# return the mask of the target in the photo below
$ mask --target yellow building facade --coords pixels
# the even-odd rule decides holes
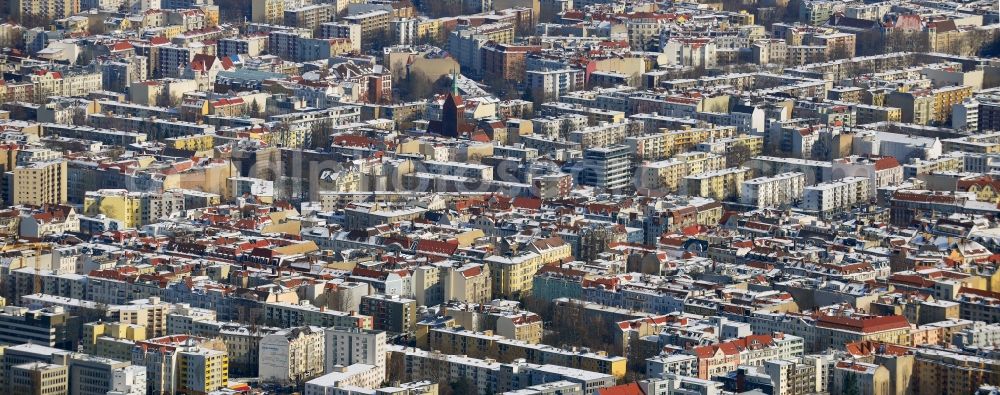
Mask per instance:
[[[13,170],[12,201],[14,205],[28,204],[32,205],[61,204],[67,202],[67,163],[64,159],[55,161],[33,162],[18,166]]]

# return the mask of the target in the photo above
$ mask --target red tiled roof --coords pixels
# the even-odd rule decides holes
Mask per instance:
[[[481,142],[485,143],[491,141],[489,136],[485,133],[480,131],[480,132],[473,133],[470,137],[470,141]]]
[[[129,42],[125,41],[121,41],[114,44],[111,49],[113,51],[122,51],[130,49],[134,48],[133,47]]]
[[[848,343],[845,347],[846,351],[851,354],[857,356],[866,356],[875,354],[884,355],[894,355],[898,356],[907,354],[909,349],[895,344],[873,341],[860,341],[858,342]]]
[[[900,165],[895,157],[883,157],[875,161],[875,167],[876,171],[886,170],[887,169],[899,167]]]
[[[467,278],[474,277],[480,275],[482,272],[482,267],[480,266],[475,266],[462,271],[463,276]]]
[[[641,389],[637,383],[627,383],[629,384],[617,385],[617,386],[601,388],[597,390],[597,395],[644,395]]]
[[[536,210],[540,210],[542,203],[541,199],[526,197],[515,197],[512,203],[513,206],[518,208]]]
[[[432,240],[428,239],[422,239],[417,241],[415,250],[419,252],[426,252],[446,254],[450,255],[455,253],[458,248],[458,243],[456,242]]]
[[[909,323],[905,317],[897,315],[889,316],[877,316],[858,318],[822,315],[817,318],[817,326],[827,328],[845,330],[864,333],[869,333],[900,329],[909,328]]]

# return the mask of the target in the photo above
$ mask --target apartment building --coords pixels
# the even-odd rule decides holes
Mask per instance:
[[[525,62],[527,54],[541,51],[541,46],[527,45],[513,45],[509,44],[487,43],[482,49],[484,78],[489,79],[499,78],[510,81],[523,81],[526,76]]]
[[[131,360],[131,355],[136,342],[149,339],[145,326],[132,324],[94,322],[83,325],[83,338],[81,345],[86,353],[96,356],[118,360]]]
[[[754,136],[743,134],[736,136],[711,140],[699,143],[695,146],[697,150],[703,152],[709,152],[721,155],[725,155],[733,151],[738,148],[746,150],[750,156],[760,155],[763,149],[764,138],[761,136]]]
[[[306,382],[304,386],[304,395],[331,395],[344,393],[346,391],[355,392],[359,389],[372,389],[379,388],[383,382],[384,371],[381,367],[365,364],[354,364],[347,366],[335,366],[331,372]]]
[[[541,101],[548,101],[555,100],[568,93],[576,91],[583,90],[585,86],[585,74],[583,70],[568,68],[563,69],[541,70],[528,70],[526,73],[526,84],[534,99]]]
[[[677,375],[691,377],[697,377],[699,370],[699,358],[697,355],[678,353],[677,354],[659,355],[646,360],[646,376],[650,378],[663,378],[672,375]]]
[[[390,376],[395,375],[401,380],[426,379],[449,382],[464,378],[470,380],[476,388],[476,393],[483,395],[515,390],[538,384],[564,380],[579,384],[588,395],[596,394],[599,389],[615,385],[616,378],[612,375],[548,364],[534,364],[526,362],[520,362],[509,364],[501,364],[494,360],[471,358],[467,356],[451,355],[398,346],[391,346],[389,352],[390,363],[402,367],[395,371],[390,371]]]
[[[912,376],[915,381],[912,387],[916,389],[916,394],[925,395],[947,393],[974,393],[982,384],[991,384],[1000,381],[1000,363],[997,359],[948,350],[920,348],[916,350]]]
[[[933,109],[932,111],[935,116],[933,120],[933,124],[945,126],[951,125],[953,106],[961,104],[972,96],[973,91],[973,87],[966,85],[957,85],[955,86],[950,86],[933,89],[931,93],[933,97]]]
[[[284,12],[286,4],[290,4],[290,8],[294,8],[299,5],[301,5],[305,2],[300,0],[290,2],[286,0],[251,0],[251,19],[253,22],[273,25],[284,25]]]
[[[863,393],[875,395],[887,395],[891,394],[891,383],[889,371],[885,366],[881,366],[877,364],[853,361],[839,361],[834,364],[832,371],[832,377],[830,389],[832,393],[842,393],[849,390],[846,383],[856,383],[853,386]]]
[[[493,180],[493,167],[479,164],[445,161],[439,161],[425,160],[416,165],[418,169],[424,172],[443,175],[462,177],[484,180]]]
[[[870,179],[866,177],[845,177],[838,180],[809,186],[803,188],[802,208],[825,216],[846,211],[855,205],[867,203],[871,195]]]
[[[336,15],[336,6],[331,4],[311,4],[300,7],[283,10],[284,20],[283,25],[288,26],[305,29],[311,32],[317,30],[321,24],[331,21]]]
[[[689,175],[694,175],[721,170],[725,168],[725,157],[716,154],[704,152],[688,152],[676,155],[670,159],[660,161],[643,163],[639,167],[636,173],[636,187],[675,192],[681,188],[683,178]]]
[[[186,335],[173,335],[136,342],[133,349],[131,361],[133,365],[145,367],[147,372],[147,393],[162,393],[197,394],[211,392],[225,387],[228,383],[228,358],[223,343]]]
[[[200,346],[184,345],[177,349],[178,368],[177,366],[178,380],[177,393],[192,395],[203,394],[227,388],[228,384],[228,356],[223,345],[213,344],[217,349],[208,348]]]
[[[958,152],[982,154],[987,154],[1000,153],[1000,133],[986,133],[942,140],[942,150],[945,152]],[[982,116],[979,118],[982,120]]]
[[[705,68],[714,67],[717,62],[717,46],[713,39],[707,38],[685,38],[671,38],[666,41],[663,46],[663,53],[666,54],[668,64],[698,68]]]
[[[905,317],[897,315],[891,316],[878,316],[846,317],[822,315],[817,318],[815,323],[816,331],[817,349],[824,349],[828,347],[835,347],[844,344],[862,341],[877,341],[895,344],[907,344],[910,327],[909,323]]]
[[[805,174],[800,172],[790,172],[775,175],[755,178],[744,181],[741,186],[740,203],[757,208],[773,207],[780,207],[794,203],[800,200],[803,194],[805,185]]]
[[[83,207],[83,215],[92,216],[103,215],[122,222],[126,228],[136,228],[174,216],[184,211],[184,197],[181,193],[167,191],[163,193],[130,192],[123,189],[103,189],[95,191],[86,192]]]
[[[751,169],[744,167],[734,167],[684,177],[681,192],[691,196],[708,197],[719,201],[734,199],[738,198],[741,192],[741,186],[744,181],[752,176]]]
[[[976,97],[976,100],[980,103],[978,107],[978,118],[979,130],[983,131],[1000,130],[1000,95],[981,95]]]
[[[10,4],[11,11],[18,20],[22,20],[26,18],[36,18],[42,21],[48,21],[70,17],[80,12],[80,0],[21,0]]]
[[[259,342],[260,354],[258,371],[260,379],[282,383],[292,383],[310,379],[324,374],[325,359],[324,355],[326,335],[322,328],[305,326],[285,329],[262,337]]]
[[[764,39],[755,41],[751,46],[751,59],[754,64],[784,64],[789,51],[787,43],[783,40],[779,39]]]
[[[822,62],[827,59],[828,48],[824,45],[788,45],[787,47],[786,64],[793,65],[801,65],[813,63]]]
[[[512,44],[515,34],[514,24],[509,23],[490,23],[472,27],[468,27],[454,31],[449,35],[448,50],[463,69],[463,73],[475,78],[481,77],[483,68],[481,50],[488,42],[503,44]]]
[[[898,91],[894,91],[885,96],[885,106],[900,108],[901,112],[901,121],[907,123],[911,123],[923,125],[927,125],[940,119],[940,115],[936,111],[939,107],[932,91],[924,89],[916,89],[906,92]]]
[[[417,304],[415,300],[394,295],[378,294],[362,296],[359,310],[360,314],[370,316],[373,323],[373,329],[386,331],[393,333],[406,333],[411,332],[415,329]]]
[[[167,303],[161,302],[158,297],[151,297],[147,299],[141,299],[133,301],[125,305],[118,305],[108,306],[106,321],[134,325],[141,325],[145,328],[148,335],[152,337],[160,337],[166,335],[166,320],[168,313],[172,310],[173,306]]]
[[[895,157],[890,156],[874,157],[865,157],[854,155],[833,160],[831,172],[833,179],[839,179],[845,177],[867,177],[870,181],[870,189],[869,196],[876,196],[877,189],[899,184],[903,181],[903,168]]]
[[[177,330],[177,326],[172,327],[176,329],[167,329],[172,333],[190,333],[197,336],[221,339],[226,346],[230,374],[239,377],[256,377],[259,373],[259,363],[261,354],[260,341],[264,336],[280,331],[279,328],[264,326],[248,326],[237,323],[216,321],[212,319],[193,321],[189,331]]]
[[[647,160],[657,160],[670,158],[680,154],[688,153],[704,142],[731,138],[737,136],[737,128],[730,126],[726,126],[707,128],[684,128],[680,130],[671,130],[672,126],[660,124],[654,120],[644,120],[638,117],[629,117],[633,119],[642,120],[648,130],[651,126],[658,129],[663,128],[656,133],[650,133],[640,136],[626,138],[625,142],[634,152],[637,158]],[[698,150],[704,152],[712,152],[709,150]],[[726,146],[722,145],[724,151]]]
[[[688,351],[698,358],[697,378],[709,379],[718,375],[723,375],[734,370],[739,366],[761,366],[767,361],[775,359],[787,359],[801,356],[804,351],[804,343],[803,338],[789,334],[775,333],[771,335],[752,335],[724,342],[717,344],[695,347]]]
[[[96,72],[86,73],[67,73],[52,71],[45,71],[31,74],[28,79],[33,86],[34,100],[39,101],[43,101],[50,96],[85,96],[91,92],[101,89],[102,83],[102,75]]]
[[[623,189],[629,186],[632,175],[631,153],[626,145],[617,145],[616,146],[597,148],[588,148],[584,150],[580,171],[577,177],[580,184],[594,187],[603,190],[615,191]]]
[[[845,5],[825,0],[813,0],[804,2],[803,6],[799,7],[799,20],[805,21],[807,24],[815,26],[824,24],[837,12],[843,12]]]
[[[349,53],[355,50],[355,44],[347,39],[337,38],[330,39],[304,38],[297,36],[290,36],[278,35],[278,40],[270,41],[278,45],[279,50],[287,50],[287,58],[296,61],[302,62],[332,58],[338,55]],[[286,38],[290,41],[281,41],[281,38]],[[272,39],[277,38],[272,35]]]
[[[964,171],[965,163],[964,156],[953,155],[937,157],[936,159],[926,160],[915,158],[908,163],[903,165],[904,175],[905,178],[913,178],[922,175],[928,175],[933,173],[954,171],[955,172],[960,172]]]
[[[149,67],[148,62],[148,58],[144,56],[136,56],[116,61],[108,61],[100,65],[102,84],[103,89],[122,93],[126,92],[133,83],[147,80]]]
[[[304,301],[298,304],[294,304],[283,302],[270,302],[264,304],[264,320],[270,325],[281,327],[314,326],[324,327],[337,326],[345,326],[372,329],[372,317],[353,313],[328,310],[322,307],[316,307]]]
[[[546,102],[541,105],[542,114],[555,117],[560,116],[564,116],[581,115],[587,117],[589,125],[597,125],[603,122],[613,123],[620,122],[626,118],[625,112],[617,110],[609,110],[567,103],[557,102]],[[578,76],[573,78],[571,87],[577,84],[582,84],[582,76]],[[580,69],[574,72],[581,73]]]
[[[644,49],[657,43],[661,36],[661,32],[670,24],[675,20],[668,15],[661,15],[653,13],[635,13],[630,15],[625,20],[625,28],[629,44],[632,48]],[[578,7],[584,7],[584,5],[579,3],[573,3]]]
[[[268,40],[268,36],[264,34],[256,34],[244,37],[228,38],[219,39],[217,42],[217,54],[221,57],[232,57],[238,55],[246,55],[252,57],[259,56],[267,50]]]
[[[489,267],[485,264],[468,264],[461,266],[452,266],[447,269],[444,281],[444,300],[451,300],[470,303],[484,303],[492,298],[492,280]]]
[[[360,43],[364,43],[368,48],[376,44],[379,37],[387,36],[390,30],[390,21],[393,20],[392,13],[383,9],[378,9],[367,12],[345,16],[342,20],[346,23],[359,26],[360,38]]]
[[[980,322],[976,322],[970,327],[968,327],[954,334],[952,338],[952,343],[960,348],[969,347],[986,347],[992,344],[997,344],[1000,340],[1000,323],[987,324]]]
[[[493,297],[511,298],[530,292],[532,288],[532,278],[537,271],[544,263],[540,254],[533,252],[522,252],[508,256],[502,255],[493,255],[484,259],[484,263],[489,269],[492,279],[492,286]]]
[[[611,124],[603,124],[595,126],[590,126],[577,130],[570,131],[567,136],[567,140],[579,144],[584,148],[593,148],[606,147],[620,144],[630,135],[632,131],[637,129],[638,124],[630,121]]]
[[[125,368],[132,365],[128,360],[117,360],[92,356],[85,354],[76,354],[71,357],[69,365],[69,387],[74,394],[87,395],[106,395],[114,386],[114,374],[124,372]]]
[[[807,356],[790,359],[777,359],[764,361],[764,372],[771,380],[774,395],[788,395],[812,393],[821,393],[827,390],[826,386],[828,370],[823,355]]]
[[[826,46],[826,59],[839,59],[854,58],[856,51],[856,38],[855,34],[842,32],[816,35],[811,38],[816,44]]]
[[[410,45],[415,44],[418,37],[418,30],[419,20],[415,18],[403,18],[390,21],[390,34],[393,41],[403,45]]]
[[[58,204],[67,203],[67,161],[63,160],[30,162],[16,166],[12,172],[12,180],[8,184],[12,190],[11,197],[11,204],[15,205],[26,204],[33,205]]]
[[[465,355],[474,358],[490,358],[505,364],[523,358],[529,363],[544,363],[607,374],[617,377],[624,377],[626,358],[610,356],[603,352],[593,352],[562,349],[542,344],[532,344],[499,336],[490,331],[480,333],[461,329],[438,328],[429,330],[428,339],[430,348],[446,354]]]
[[[353,327],[342,327],[337,326],[324,329],[325,335],[324,354],[325,358],[324,367],[324,372],[333,372],[333,367],[338,365],[345,366],[356,364],[368,364],[384,368],[386,364],[386,354],[388,346],[386,342],[386,332],[382,331],[364,329]]]
[[[340,22],[328,22],[320,25],[320,38],[325,38],[329,39],[336,38],[350,40],[352,50],[361,52],[362,34],[362,27],[360,24],[356,24]]]
[[[0,344],[22,344],[27,341],[33,344],[64,349],[73,349],[72,345],[70,313],[61,307],[56,306],[33,310],[25,307],[6,306],[0,314]]]
[[[856,114],[856,120],[858,124],[864,124],[880,122],[902,122],[902,109],[895,107],[881,106],[866,104],[853,104]]]
[[[754,170],[755,175],[760,176],[772,176],[783,173],[794,172],[800,172],[804,174],[806,178],[806,182],[810,184],[830,180],[832,176],[832,164],[828,161],[778,157],[761,155],[753,157],[750,161],[744,164]]]
[[[965,98],[961,103],[953,103],[951,111],[952,116],[950,125],[952,129],[970,131],[979,131],[979,111],[980,103],[973,98]]]
[[[7,373],[8,390],[15,394],[32,395],[67,395],[69,388],[68,384],[69,378],[67,366],[36,361],[11,366]]]

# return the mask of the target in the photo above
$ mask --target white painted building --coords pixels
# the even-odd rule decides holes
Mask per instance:
[[[567,68],[555,70],[530,70],[526,72],[526,81],[528,88],[533,95],[540,95],[543,97],[536,97],[537,100],[555,100],[567,93],[575,91],[583,90],[585,86],[585,75],[583,70],[578,69]]]
[[[973,98],[968,98],[960,103],[953,104],[952,110],[951,128],[958,130],[965,130],[974,132],[979,130],[979,102]]]
[[[867,202],[870,196],[870,180],[866,177],[846,177],[835,181],[813,185],[804,188],[802,203],[801,207],[806,210],[812,211],[822,214],[828,214],[846,210],[855,204]]]
[[[336,366],[347,366],[357,364],[367,364],[381,367],[383,371],[386,363],[386,335],[384,331],[362,329],[354,327],[335,327],[325,328],[325,352],[324,373],[333,372]]]
[[[324,373],[324,364],[325,340],[324,329],[317,327],[306,326],[304,327],[285,329],[261,338],[259,345],[259,376],[262,380],[283,383],[294,382],[318,376]]]
[[[698,68],[705,68],[715,66],[717,61],[716,48],[716,43],[710,39],[704,38],[670,38],[662,44],[663,52],[667,57],[667,64],[686,66]]]
[[[336,365],[332,372],[309,381],[305,385],[305,395],[336,395],[339,388],[351,386],[370,389],[379,388],[384,380],[384,368],[372,365],[364,364],[354,364],[347,366]]]
[[[805,184],[805,174],[800,172],[788,172],[771,176],[754,178],[743,182],[740,198],[741,203],[757,207],[776,207],[793,203],[801,198]]]

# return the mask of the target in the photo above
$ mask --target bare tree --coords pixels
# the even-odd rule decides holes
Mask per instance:
[[[877,55],[886,53],[886,48],[884,43],[885,38],[881,32],[873,29],[864,31],[856,36],[857,44],[857,54],[862,56]]]
[[[439,28],[435,34],[423,35],[417,38],[416,43],[418,45],[431,45],[439,48],[443,48],[447,46],[448,38],[450,31],[447,29]]]
[[[21,16],[20,24],[26,28],[30,29],[37,27],[48,27],[50,20],[44,16],[26,13]]]
[[[170,92],[167,86],[161,86],[159,90],[155,99],[157,106],[164,107],[172,107],[175,105],[175,101]]]
[[[309,141],[307,142],[306,146],[324,151],[329,149],[332,142],[330,135],[332,126],[332,122],[328,119],[324,119],[313,123],[310,129]]]
[[[846,59],[852,56],[850,49],[846,44],[840,43],[836,43],[838,44],[833,44],[833,46],[828,53],[828,60],[833,60]]]
[[[448,78],[443,76],[436,81],[432,81],[427,75],[421,72],[411,71],[409,75],[398,84],[398,86],[394,86],[393,93],[402,101],[407,102],[425,99],[429,97],[440,90],[439,88],[446,85]]]
[[[736,143],[725,154],[726,163],[727,167],[737,167],[742,165],[751,159],[753,156],[752,150],[744,143]]]
[[[72,112],[71,119],[72,124],[78,126],[82,125],[86,125],[87,118],[87,114],[85,109],[81,107],[75,107]]]
[[[547,324],[546,333],[541,343],[565,347],[571,346],[582,347],[614,353],[613,341],[609,323],[599,317],[591,317],[586,314],[583,303],[576,301],[565,303],[556,304],[551,301],[536,299],[529,296],[526,300],[526,309],[540,315]]]
[[[926,33],[914,31],[913,32],[905,31],[891,31],[885,35],[885,47],[888,52],[925,52],[929,51],[929,41]]]
[[[463,6],[463,2],[459,0],[426,0],[422,2],[425,9],[431,18],[453,17],[461,15],[464,11]],[[470,14],[475,12],[469,12]]]

